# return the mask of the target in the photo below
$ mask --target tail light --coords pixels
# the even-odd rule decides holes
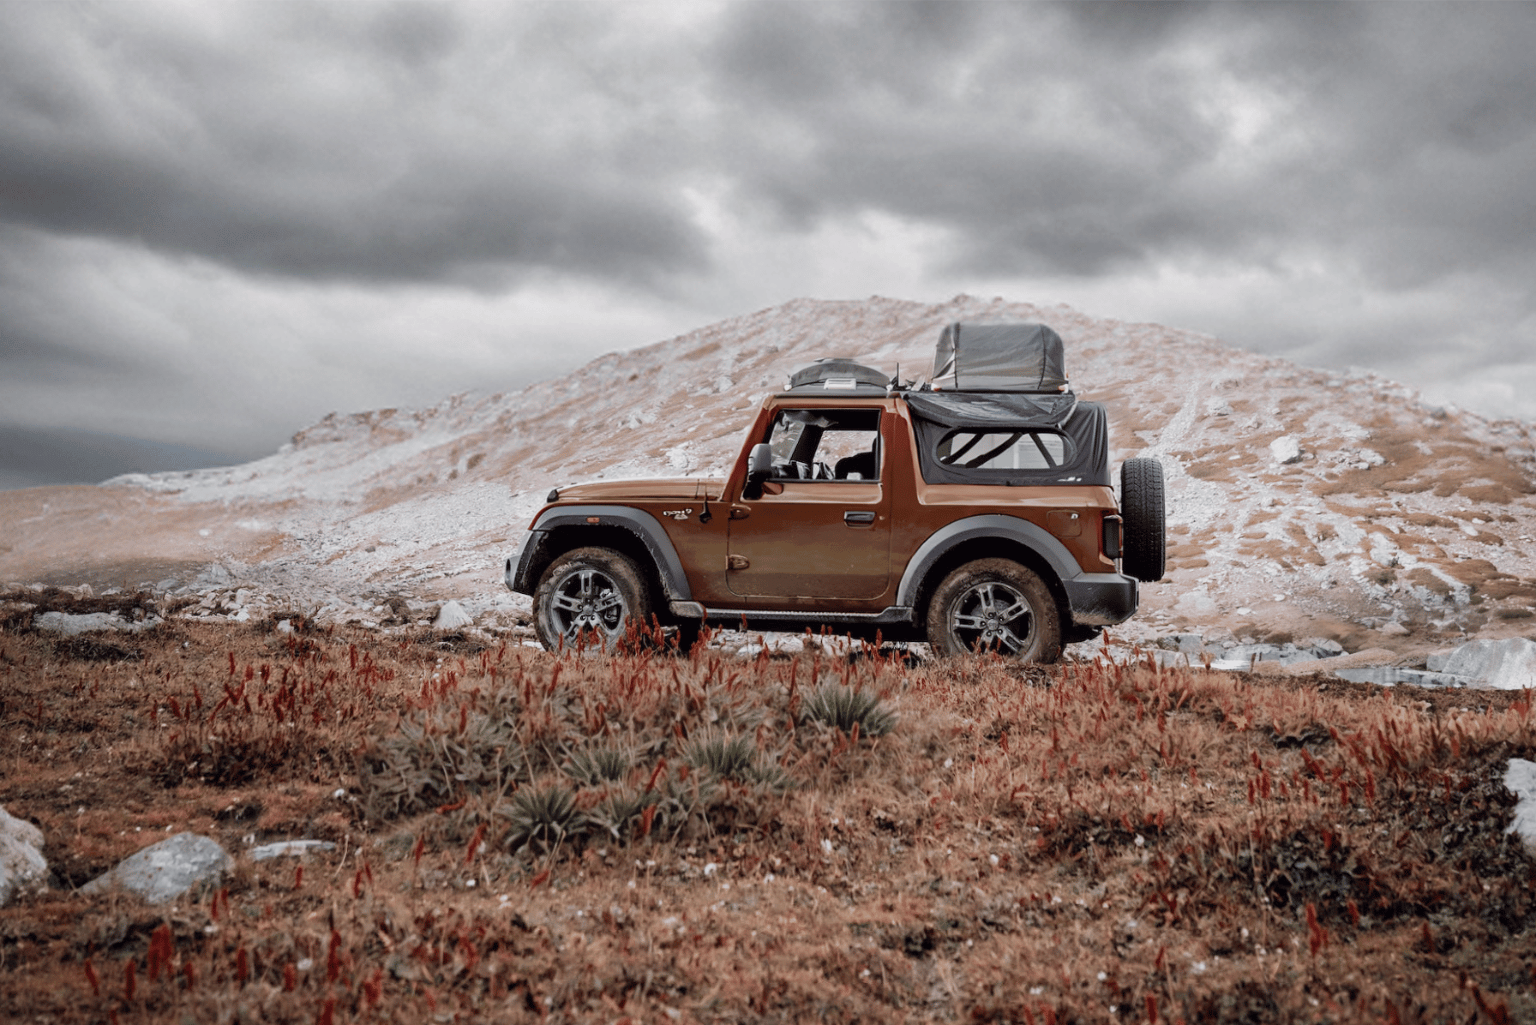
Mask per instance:
[[[1103,518],[1102,531],[1102,550],[1108,558],[1117,559],[1121,558],[1121,533],[1122,521],[1118,515],[1108,515]]]

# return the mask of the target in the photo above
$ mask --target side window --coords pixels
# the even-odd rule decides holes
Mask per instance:
[[[940,440],[935,453],[940,464],[959,468],[987,470],[1043,470],[1057,468],[1067,460],[1068,442],[1064,435],[1051,431],[1019,430],[980,430],[960,429],[952,432]]]
[[[834,409],[780,410],[775,420],[768,441],[773,455],[775,480],[873,481],[879,479],[879,409],[838,410]]]

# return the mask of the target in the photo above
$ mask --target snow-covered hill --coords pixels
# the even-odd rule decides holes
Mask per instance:
[[[512,394],[454,397],[433,408],[326,417],[270,458],[232,468],[120,478],[100,488],[37,489],[0,495],[0,581],[147,580],[209,592],[238,585],[341,618],[367,618],[389,598],[457,599],[486,623],[506,622],[520,607],[500,583],[499,564],[552,486],[586,478],[720,473],[734,456],[755,405],[793,370],[821,356],[848,356],[909,378],[927,377],[940,328],[954,320],[1019,319],[1047,322],[1064,336],[1073,387],[1109,407],[1115,460],[1146,454],[1162,459],[1169,482],[1170,574],[1147,590],[1138,632],[1222,626],[1257,636],[1328,636],[1356,643],[1439,646],[1466,635],[1501,636],[1536,628],[1536,433],[1531,425],[1424,406],[1409,389],[1370,374],[1331,374],[1241,352],[1208,337],[1158,326],[1094,319],[1073,310],[961,296],[937,306],[882,298],[834,302],[801,300],[715,324],[642,349],[602,357],[568,376]],[[1285,463],[1290,438],[1300,459]]]

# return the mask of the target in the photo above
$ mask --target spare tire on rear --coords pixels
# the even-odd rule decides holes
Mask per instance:
[[[1149,458],[1126,459],[1121,466],[1121,514],[1123,523],[1122,564],[1124,572],[1142,582],[1153,582],[1163,578],[1166,566],[1164,479],[1160,461]]]

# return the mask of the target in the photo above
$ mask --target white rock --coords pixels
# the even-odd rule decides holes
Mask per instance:
[[[41,851],[45,841],[42,832],[34,824],[10,815],[4,808],[0,806],[0,906],[6,905],[18,894],[44,887],[48,873],[48,865]]]
[[[1519,798],[1509,832],[1520,835],[1531,852],[1536,855],[1536,762],[1512,757],[1504,777],[1504,785]]]
[[[157,616],[152,616],[138,622],[130,622],[115,613],[94,613],[74,615],[50,610],[34,617],[33,625],[37,629],[69,636],[76,636],[84,633],[105,631],[138,632],[150,629],[161,624],[163,620]]]
[[[179,834],[137,852],[112,869],[81,887],[81,893],[105,892],[116,887],[138,894],[150,904],[166,903],[196,887],[216,883],[233,865],[233,860],[215,840],[188,832]]]
[[[433,623],[433,628],[441,630],[456,630],[473,625],[474,620],[457,601],[450,600],[444,603]]]
[[[1293,435],[1286,435],[1272,441],[1269,447],[1273,462],[1281,464],[1290,464],[1299,462],[1301,458],[1301,452],[1299,443]]]
[[[336,845],[331,842],[312,839],[306,839],[271,843],[252,848],[249,854],[252,860],[258,862],[285,856],[303,856],[313,852],[326,852],[334,850]]]
[[[1498,689],[1519,689],[1536,687],[1536,642],[1523,638],[1510,638],[1503,640],[1477,640],[1459,646],[1448,654],[1436,652],[1427,659],[1429,671],[1467,677],[1480,686]]]

